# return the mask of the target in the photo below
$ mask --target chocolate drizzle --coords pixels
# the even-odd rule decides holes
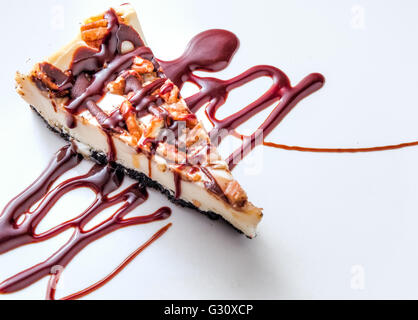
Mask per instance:
[[[79,252],[94,241],[118,229],[134,225],[144,224],[167,219],[171,214],[171,210],[166,206],[149,215],[131,218],[124,217],[147,200],[148,194],[144,186],[136,183],[115,195],[109,196],[121,186],[124,178],[123,173],[114,169],[109,166],[95,165],[87,174],[66,180],[51,190],[51,186],[60,176],[80,163],[81,159],[77,154],[74,146],[66,146],[58,152],[42,175],[27,189],[8,204],[0,217],[0,254],[30,243],[36,243],[47,240],[69,229],[74,229],[74,233],[67,243],[45,261],[22,272],[0,283],[0,293],[12,293],[28,286],[51,273],[55,266],[66,267]],[[64,194],[79,188],[88,188],[96,193],[96,198],[87,210],[77,217],[53,228],[41,234],[36,234],[36,228],[54,205]],[[122,205],[112,216],[100,224],[87,231],[84,228],[92,219],[104,210],[118,204]],[[30,208],[41,199],[41,201],[37,208],[30,212]]]
[[[66,90],[71,89],[72,85],[70,79],[71,81],[71,77],[70,77],[66,74],[54,66],[48,63],[44,62],[39,65],[39,68],[41,72],[47,75],[48,75],[49,79],[62,91]]]
[[[229,202],[227,198],[223,192],[216,179],[215,178],[207,168],[203,167],[201,167],[202,172],[209,178],[209,182],[205,182],[204,184],[206,189],[217,195],[219,195],[224,201],[228,203]]]
[[[317,148],[294,146],[265,142],[264,138],[270,134],[299,101],[322,87],[325,81],[322,75],[315,73],[308,76],[293,88],[288,78],[281,70],[271,66],[257,66],[250,69],[235,78],[227,80],[199,77],[193,74],[194,71],[219,72],[228,66],[239,47],[239,39],[232,33],[225,30],[208,30],[198,35],[192,39],[183,55],[178,59],[171,61],[159,61],[168,76],[180,89],[187,81],[194,83],[200,88],[199,92],[185,100],[190,108],[194,113],[207,103],[206,113],[214,128],[210,134],[212,141],[219,143],[227,136],[221,129],[232,130],[232,134],[243,140],[243,145],[230,156],[227,161],[231,170],[246,155],[259,145],[293,151],[331,153],[350,153],[373,152],[401,149],[418,145],[417,141],[392,145],[364,148]],[[249,105],[223,120],[217,119],[216,114],[220,107],[227,101],[228,95],[232,90],[260,77],[267,76],[273,78],[273,85],[263,96]],[[277,102],[277,106],[255,133],[250,136],[244,136],[237,133],[235,129],[259,112]]]
[[[167,120],[169,116],[161,107],[163,100],[158,96],[152,95],[153,92],[162,87],[166,81],[165,77],[157,80],[144,87],[138,79],[127,71],[132,65],[135,57],[140,57],[153,61],[155,69],[159,69],[159,64],[155,60],[150,49],[144,46],[144,43],[137,33],[129,26],[119,23],[117,15],[112,8],[104,16],[108,23],[108,33],[103,40],[99,51],[86,47],[80,48],[75,52],[69,73],[76,78],[71,94],[71,99],[66,107],[69,114],[73,115],[78,114],[86,109],[94,116],[107,136],[109,153],[108,158],[109,163],[116,160],[116,151],[111,133],[121,133],[126,127],[125,120],[119,109],[115,111],[110,115],[106,114],[97,104],[103,97],[105,85],[120,75],[126,80],[125,94],[131,94],[129,101],[134,108],[138,117],[150,113]],[[122,44],[125,40],[134,44],[134,49],[126,54],[122,54]]]
[[[178,59],[171,61],[160,61],[161,65],[170,79],[181,88],[187,82],[191,82],[197,85],[200,89],[198,93],[190,97],[186,101],[191,111],[195,112],[208,103],[206,107],[206,113],[214,127],[210,134],[212,141],[221,142],[226,136],[221,129],[232,131],[258,113],[264,110],[274,103],[278,103],[272,112],[258,129],[243,142],[242,146],[226,159],[231,171],[240,160],[257,146],[263,143],[263,138],[269,135],[273,130],[296,105],[302,99],[321,88],[325,81],[324,77],[317,73],[309,75],[293,88],[288,78],[282,71],[274,67],[265,65],[253,67],[235,78],[224,80],[196,76],[192,71],[202,71],[213,72],[220,71],[227,67],[231,61],[239,46],[239,40],[233,33],[223,30],[208,30],[194,37],[189,44],[184,54]],[[271,77],[274,83],[265,94],[254,102],[223,120],[217,119],[216,114],[220,107],[224,105],[231,91],[243,85],[260,77]]]
[[[175,198],[178,199],[181,197],[182,190],[181,187],[181,175],[177,172],[173,172],[174,177],[175,191]]]
[[[90,85],[86,89],[83,94],[82,94],[68,104],[67,108],[66,106],[67,111],[73,114],[81,112],[80,108],[87,99],[99,100],[102,96],[105,82],[113,75],[118,72],[118,70],[122,65],[131,60],[136,56],[144,56],[151,53],[150,49],[145,47],[140,47],[131,52],[124,55],[118,56],[105,68],[95,74],[94,79]],[[88,58],[87,60],[83,60],[88,66]]]
[[[87,108],[105,131],[121,132],[124,127],[121,123],[123,119],[119,114],[108,115],[98,107],[97,102],[103,97],[105,84],[115,79],[118,74],[126,72],[132,64],[135,57],[141,57],[149,59],[154,59],[150,49],[144,46],[144,43],[136,31],[131,27],[119,22],[116,12],[112,8],[103,15],[108,23],[108,32],[103,40],[99,51],[89,47],[81,47],[74,54],[70,69],[65,73],[55,68],[48,67],[48,64],[41,64],[42,68],[51,79],[56,80],[61,91],[71,89],[69,100],[65,109],[69,112],[68,123],[70,128],[74,128],[76,125],[75,119],[72,115],[78,114]],[[150,93],[148,88],[142,90],[142,85],[139,81],[127,76],[127,84],[126,89],[128,92],[132,91],[138,95],[144,97]],[[132,51],[125,54],[122,53],[122,42],[128,41],[135,47]],[[65,75],[70,73],[71,77]]]
[[[127,258],[113,271],[103,279],[85,289],[78,292],[65,297],[60,300],[74,300],[79,299],[97,290],[106,284],[119,274],[123,269],[148,247],[157,240],[168,231],[172,224],[168,224],[151,237],[147,242],[142,245],[136,250]],[[55,300],[55,294],[57,285],[61,274],[60,271],[52,274],[49,282],[46,296],[47,300]]]
[[[108,24],[107,28],[108,32],[102,43],[99,51],[86,47],[80,48],[75,52],[71,66],[71,71],[73,76],[77,76],[83,72],[92,72],[94,73],[101,69],[107,63],[113,60],[117,54],[121,54],[121,46],[124,41],[130,41],[134,46],[136,48],[145,46],[143,42],[135,30],[128,26],[119,23],[118,17],[116,13],[112,8],[105,13],[104,18],[107,20]]]
[[[156,80],[135,93],[129,100],[131,104],[135,107],[136,112],[141,116],[144,112],[148,113],[147,108],[154,103],[155,106],[158,98],[157,96],[151,96],[151,93],[157,90],[162,87],[166,80],[167,79],[158,79]]]

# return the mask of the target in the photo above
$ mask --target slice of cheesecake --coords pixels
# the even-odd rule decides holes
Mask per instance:
[[[85,21],[77,38],[42,63],[37,64],[28,75],[17,73],[16,78],[18,92],[47,123],[49,127],[74,143],[83,156],[120,167],[130,176],[165,193],[171,200],[181,205],[194,208],[213,217],[220,216],[251,238],[255,236],[257,227],[262,217],[262,211],[250,203],[245,192],[231,174],[225,161],[220,158],[215,146],[211,144],[208,133],[180,96],[179,90],[165,75],[151,51],[146,45],[136,13],[130,5],[123,5]]]

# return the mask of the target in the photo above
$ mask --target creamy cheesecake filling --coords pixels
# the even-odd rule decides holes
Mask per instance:
[[[246,195],[227,169],[226,164],[211,146],[206,131],[197,122],[179,95],[178,88],[165,78],[162,70],[155,61],[149,48],[144,47],[142,38],[134,39],[132,30],[142,33],[133,10],[128,6],[122,6],[115,12],[110,10],[104,15],[92,18],[83,25],[81,35],[59,53],[48,59],[46,64],[39,64],[32,75],[28,76],[17,75],[18,91],[26,101],[35,107],[39,113],[51,126],[73,138],[79,146],[79,151],[89,158],[93,151],[107,154],[110,161],[116,162],[128,169],[143,173],[162,185],[174,195],[192,204],[200,210],[215,212],[250,237],[254,237],[256,227],[262,216],[261,210],[253,206],[247,199]],[[199,159],[203,157],[203,162],[198,169],[188,163],[176,140],[174,146],[158,139],[157,134],[166,127],[174,127],[181,120],[185,120],[188,131],[204,140],[191,141],[190,148]],[[133,89],[128,95],[127,87]],[[82,90],[77,92],[80,82]],[[182,160],[174,163],[173,158]],[[119,77],[113,75],[119,72]],[[98,47],[94,51],[91,47]],[[113,49],[121,53],[116,54]],[[129,23],[129,27],[123,23]]]

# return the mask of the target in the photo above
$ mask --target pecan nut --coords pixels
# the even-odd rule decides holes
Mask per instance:
[[[137,121],[134,113],[134,109],[130,102],[126,101],[121,105],[120,110],[126,123],[126,125],[130,134],[132,138],[132,142],[136,145],[137,145],[142,135],[142,130]]]
[[[126,83],[125,77],[119,76],[115,81],[108,83],[108,85],[106,87],[107,91],[108,91],[113,94],[120,95],[124,95]]]
[[[154,71],[154,66],[152,62],[146,59],[144,59],[140,57],[135,57],[134,61],[133,62],[132,69],[136,71],[141,74],[148,73],[150,73]]]
[[[62,97],[68,94],[69,90],[72,86],[69,81],[70,77],[68,73],[63,72],[51,64],[45,62],[36,65],[32,73],[32,78],[41,90],[45,91],[49,91],[54,97]]]
[[[225,195],[231,203],[235,206],[240,207],[244,206],[248,199],[246,194],[242,188],[238,183],[237,181],[231,181],[228,185],[224,192]]]
[[[85,24],[81,28],[81,36],[83,41],[90,47],[99,48],[103,40],[108,33],[108,21],[102,17],[93,17]]]
[[[179,88],[173,84],[170,80],[167,80],[165,84],[161,87],[160,92],[160,96],[164,99],[166,103],[171,104],[177,103],[179,100]]]

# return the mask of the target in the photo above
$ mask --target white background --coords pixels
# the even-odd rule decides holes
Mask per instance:
[[[242,164],[233,172],[255,204],[264,208],[265,216],[256,239],[248,240],[221,222],[213,222],[193,211],[173,206],[161,195],[151,191],[151,200],[137,210],[137,214],[149,213],[162,206],[171,205],[173,228],[109,284],[88,297],[98,299],[209,299],[418,298],[418,202],[418,148],[367,154],[315,154],[291,152],[260,147],[255,153],[258,166],[248,171],[248,165]],[[416,94],[418,85],[416,1],[229,1],[223,0],[201,1],[133,1],[149,44],[157,57],[167,60],[179,56],[192,36],[209,28],[224,28],[235,32],[241,40],[241,47],[231,66],[219,76],[223,78],[231,77],[256,64],[272,64],[286,72],[294,84],[311,72],[322,72],[328,81],[322,90],[300,103],[267,140],[285,144],[318,147],[364,147],[418,140],[418,108]],[[64,142],[50,133],[14,91],[14,72],[25,68],[28,57],[30,65],[53,52],[72,38],[82,19],[105,10],[111,1],[15,1],[5,6],[0,24],[2,32],[0,87],[1,154],[0,161],[0,207],[4,207],[8,201],[36,178],[54,153]],[[137,226],[116,232],[91,245],[75,258],[65,271],[57,293],[58,297],[80,290],[102,278],[166,222]],[[31,245],[0,256],[0,280],[4,279],[46,258],[70,236],[68,232],[43,244]],[[92,200],[93,194],[86,189],[68,194],[51,212],[47,221],[52,225],[78,214]],[[221,114],[244,106],[269,86],[269,80],[263,79],[237,91]],[[0,299],[43,298],[48,280],[44,279],[26,290]],[[263,120],[264,114],[244,126],[254,128]],[[90,165],[87,161],[71,175],[84,173]]]

